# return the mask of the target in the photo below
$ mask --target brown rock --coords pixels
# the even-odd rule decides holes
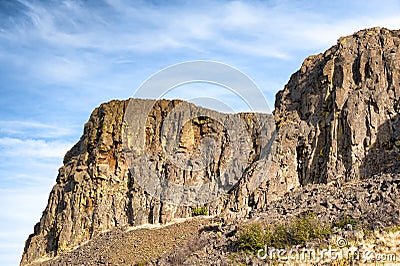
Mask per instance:
[[[307,58],[299,71],[293,74],[285,89],[277,94],[274,114],[277,121],[277,142],[280,146],[276,156],[285,178],[301,184],[353,180],[366,177],[378,172],[398,159],[396,142],[399,128],[397,108],[400,90],[400,53],[398,49],[400,31],[390,31],[382,28],[372,28],[339,39],[337,44],[324,53]]]
[[[233,199],[237,198],[235,217],[246,215],[249,211],[241,206],[248,206],[251,193],[255,190],[258,184],[243,191],[233,187],[240,178],[246,175],[247,180],[257,172],[252,166],[261,158],[261,152],[267,153],[261,138],[265,138],[273,132],[274,122],[272,115],[258,115],[250,114],[230,115],[222,114],[180,101],[157,101],[133,99],[129,101],[113,101],[102,105],[94,110],[84,129],[84,133],[79,142],[65,155],[64,166],[60,168],[57,182],[50,195],[48,204],[39,223],[35,227],[35,232],[27,239],[21,265],[46,257],[51,257],[66,253],[102,232],[118,227],[134,226],[150,223],[167,223],[176,218],[191,217],[195,206],[206,204],[211,215],[218,215],[227,210],[228,197],[222,194],[232,188]],[[257,201],[259,205],[266,200],[262,198]],[[127,112],[133,116],[127,117]],[[258,178],[264,176],[258,173]]]

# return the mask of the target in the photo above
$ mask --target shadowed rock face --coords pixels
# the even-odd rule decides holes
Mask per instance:
[[[94,110],[85,126],[83,135],[77,144],[66,154],[55,185],[50,194],[48,204],[39,223],[27,240],[21,263],[23,265],[45,257],[51,257],[67,252],[104,231],[117,227],[134,226],[146,223],[165,223],[174,219],[193,216],[193,203],[200,199],[187,190],[178,191],[181,198],[172,201],[174,190],[163,191],[161,185],[169,182],[180,187],[203,186],[211,191],[215,187],[222,188],[225,193],[200,201],[206,205],[210,215],[222,216],[228,222],[240,217],[245,217],[253,210],[261,210],[288,191],[309,183],[343,182],[367,177],[391,167],[398,161],[400,144],[398,118],[400,90],[400,50],[400,32],[377,28],[372,28],[339,39],[337,44],[324,53],[307,58],[299,71],[293,74],[285,88],[277,94],[274,115],[264,114],[221,114],[180,101],[156,101],[135,99],[128,101],[112,101],[102,105]],[[193,114],[201,114],[188,119],[179,119],[179,113],[172,113],[181,107]],[[235,137],[245,143],[245,149],[235,148]],[[230,128],[239,128],[243,138],[228,132]],[[204,153],[203,146],[211,148],[212,153]],[[158,182],[144,184],[151,177]],[[150,106],[144,117],[134,115],[143,113]],[[133,114],[127,122],[126,117],[127,112]]]
[[[398,118],[400,90],[400,31],[391,31],[379,28],[373,28],[358,32],[350,36],[340,38],[337,44],[322,54],[308,57],[304,62],[300,70],[293,74],[285,88],[277,94],[274,114],[278,127],[277,140],[281,149],[278,153],[280,164],[286,178],[299,180],[300,184],[353,180],[364,178],[380,171],[394,162],[398,155]]]

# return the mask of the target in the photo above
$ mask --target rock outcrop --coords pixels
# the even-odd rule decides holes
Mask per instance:
[[[42,218],[26,242],[21,265],[68,252],[106,230],[149,223],[165,223],[177,218],[191,217],[196,206],[207,206],[208,214],[222,217],[226,222],[267,210],[270,203],[278,199],[287,192],[312,183],[330,183],[331,187],[339,187],[345,182],[368,178],[377,173],[397,168],[400,144],[399,104],[400,94],[400,32],[373,27],[339,39],[337,44],[324,53],[307,58],[299,71],[293,74],[285,88],[277,94],[274,114],[222,114],[180,101],[159,101],[132,99],[127,101],[113,101],[102,105],[94,110],[79,141],[66,155]]]
[[[308,57],[304,62],[300,70],[293,74],[285,88],[277,94],[274,113],[278,128],[277,140],[279,148],[277,152],[283,174],[288,179],[297,180],[302,184],[328,182],[340,182],[369,177],[398,161],[399,135],[400,59],[400,31],[391,31],[380,28],[373,28],[358,32],[350,36],[340,38],[337,44],[322,54]]]
[[[52,189],[47,206],[40,221],[35,227],[34,232],[27,240],[21,264],[27,264],[38,259],[49,258],[68,252],[102,232],[115,228],[140,225],[148,223],[166,223],[175,218],[190,218],[196,205],[206,205],[209,215],[218,215],[225,211],[230,213],[230,216],[245,215],[250,211],[249,203],[256,187],[261,183],[267,164],[261,162],[262,154],[269,154],[266,150],[272,144],[265,138],[274,132],[274,120],[272,115],[247,113],[231,115],[223,114],[180,101],[131,99],[127,101],[113,101],[102,105],[94,110],[85,126],[83,135],[77,144],[65,155],[64,166],[60,168],[57,183]],[[253,180],[252,187],[243,187],[236,184],[241,177]],[[265,204],[262,197],[256,201],[260,205]],[[228,206],[236,207],[231,212]]]

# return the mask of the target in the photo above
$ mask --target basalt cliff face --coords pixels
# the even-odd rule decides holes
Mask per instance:
[[[374,174],[397,169],[400,145],[400,32],[374,27],[339,39],[337,44],[324,53],[307,58],[282,91],[277,93],[274,114],[222,114],[180,101],[131,99],[126,101],[111,101],[95,109],[87,122],[81,139],[66,155],[42,218],[26,242],[21,265],[65,254],[107,230],[147,224],[164,224],[176,218],[192,217],[196,208],[205,204],[209,215],[220,217],[224,223],[231,223],[268,209],[270,204],[287,192],[315,183],[330,183],[340,186],[346,182],[369,178]]]
[[[350,36],[340,38],[337,44],[322,54],[308,57],[304,62],[300,70],[293,74],[285,88],[277,94],[274,114],[280,133],[278,139],[280,144],[278,154],[286,154],[282,157],[281,166],[287,178],[298,179],[300,184],[355,180],[368,177],[398,162],[399,135],[400,71],[399,31],[377,28],[360,31]]]
[[[205,204],[209,215],[219,215],[224,212],[228,218],[247,215],[252,206],[263,206],[266,202],[266,191],[261,184],[266,173],[264,160],[260,158],[261,154],[269,154],[267,146],[271,146],[270,136],[274,131],[274,120],[272,115],[247,113],[235,115],[223,114],[180,101],[131,99],[127,101],[113,101],[102,105],[94,110],[85,126],[83,135],[77,144],[65,155],[64,166],[59,169],[57,183],[51,191],[48,204],[39,223],[35,226],[34,233],[28,238],[21,264],[26,264],[39,259],[52,257],[69,251],[102,232],[112,229],[145,224],[164,224],[174,219],[191,217],[196,206],[192,201]],[[165,194],[157,194],[158,180],[162,183],[170,182],[178,187],[199,188],[200,192],[206,192],[202,198],[198,200],[199,193],[185,194],[172,188]],[[197,161],[191,161],[189,167],[187,162],[172,157],[179,154],[183,159],[200,157]],[[191,119],[187,120],[179,110],[189,111]],[[200,150],[205,139],[214,145],[205,145],[205,151]],[[148,110],[143,121],[139,115]],[[176,151],[169,153],[170,145],[175,147]],[[128,119],[126,115],[127,110],[133,115]],[[257,180],[257,184],[252,184],[249,180]],[[229,135],[227,129],[235,130]],[[233,142],[245,144],[237,146]],[[224,186],[227,194],[222,194]],[[207,193],[216,188],[213,194]],[[163,130],[167,123],[169,128]],[[172,137],[167,140],[169,133]],[[206,157],[203,161],[201,155]]]

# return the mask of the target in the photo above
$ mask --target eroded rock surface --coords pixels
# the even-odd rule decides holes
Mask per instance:
[[[337,181],[341,182],[366,178],[399,160],[399,134],[400,60],[400,31],[391,31],[380,28],[373,28],[358,32],[350,36],[340,38],[337,44],[324,53],[308,57],[304,62],[300,70],[293,74],[285,88],[277,94],[274,114],[278,125],[277,143],[280,148],[277,152],[283,174],[288,179],[298,180],[302,184]]]
[[[39,223],[35,227],[34,233],[28,238],[21,264],[26,264],[39,259],[52,257],[68,252],[102,232],[118,227],[135,226],[149,223],[153,224],[170,222],[173,218],[183,218],[192,217],[195,206],[206,204],[209,215],[218,215],[226,211],[231,217],[244,216],[250,211],[249,202],[268,165],[262,164],[255,169],[256,165],[261,159],[261,154],[267,154],[266,147],[272,143],[262,140],[274,132],[274,120],[271,114],[223,114],[195,106],[186,102],[162,100],[158,101],[132,99],[127,101],[113,101],[102,105],[94,110],[85,126],[83,135],[78,143],[65,155],[64,166],[60,168],[57,183],[51,191],[48,204]],[[234,186],[243,176],[248,180],[254,176],[253,189]],[[189,117],[179,117],[185,115],[178,110],[189,110]],[[234,209],[227,208],[230,200],[234,200]],[[262,205],[266,202],[259,199],[256,204]],[[132,115],[131,120],[127,119],[126,112]],[[222,193],[231,192],[227,195]]]

